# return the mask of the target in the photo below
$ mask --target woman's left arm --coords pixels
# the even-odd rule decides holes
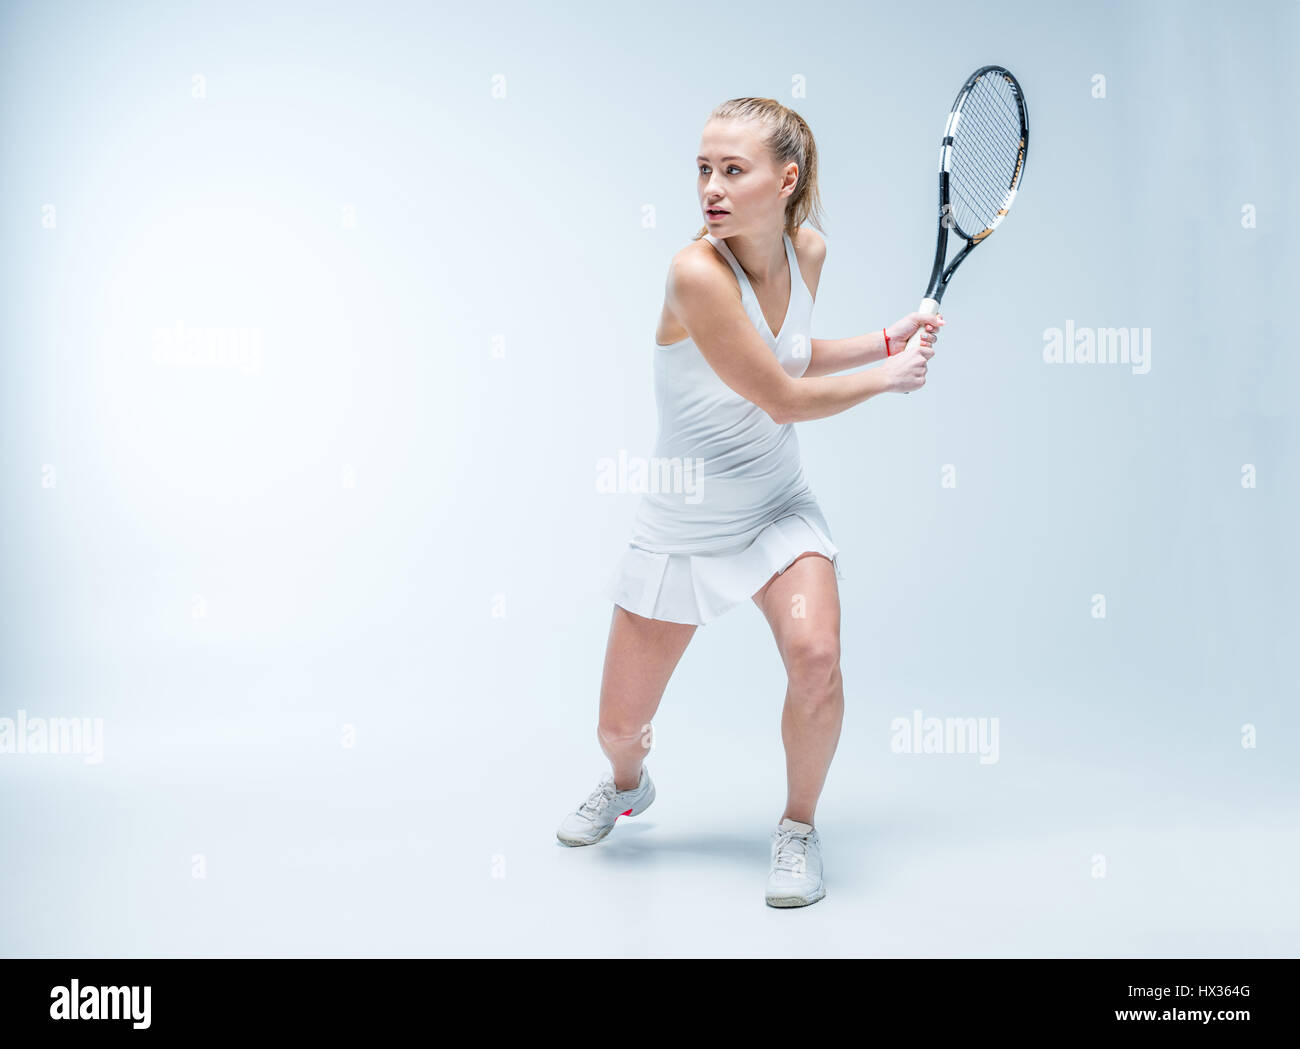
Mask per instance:
[[[838,339],[820,339],[814,338],[810,340],[811,351],[809,365],[803,376],[811,377],[831,374],[884,359],[886,355],[883,332],[878,330],[870,334]]]
[[[924,345],[933,346],[939,328],[946,323],[940,315],[915,312],[906,315],[887,328],[889,343],[887,355],[885,342],[886,328],[868,334],[840,339],[810,339],[810,362],[803,376],[810,377],[830,374],[878,361],[902,351],[913,334],[923,325],[926,329],[921,338]]]
[[[910,313],[888,327],[889,353],[886,352],[885,330],[879,329],[867,334],[839,339],[809,339],[809,364],[803,375],[808,378],[827,375],[873,363],[902,350],[910,338],[921,325],[925,323],[927,332],[921,337],[927,345],[933,345],[938,326],[945,323],[939,315]],[[826,255],[825,239],[813,231],[809,231],[811,243],[806,264],[801,259],[801,266],[812,278],[811,292],[815,297]]]

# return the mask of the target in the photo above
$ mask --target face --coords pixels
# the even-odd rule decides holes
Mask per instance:
[[[698,192],[706,225],[710,233],[722,237],[783,227],[786,202],[797,182],[798,166],[793,162],[778,167],[760,140],[758,130],[747,121],[708,121],[703,131],[698,158]]]

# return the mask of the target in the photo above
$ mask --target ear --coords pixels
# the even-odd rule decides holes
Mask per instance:
[[[797,162],[790,161],[786,166],[783,172],[783,186],[781,194],[782,197],[792,195],[798,184],[799,171]]]

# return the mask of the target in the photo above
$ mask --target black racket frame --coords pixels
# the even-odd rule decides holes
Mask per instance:
[[[938,230],[935,258],[926,295],[937,303],[942,301],[943,294],[954,272],[970,252],[992,232],[992,226],[972,236],[961,229],[950,209],[949,184],[949,172],[945,169],[944,158],[953,141],[954,135],[946,134],[942,140],[940,150]],[[1029,134],[1026,103],[1018,81],[1006,68],[996,65],[986,65],[973,72],[958,93],[951,108],[945,130],[951,131],[951,114],[960,110],[971,90],[981,77],[991,74],[1002,75],[1011,86],[1016,103],[1021,124],[1021,139],[1017,163],[1007,189],[1019,189],[1027,157]],[[944,263],[949,224],[968,242],[945,269]]]

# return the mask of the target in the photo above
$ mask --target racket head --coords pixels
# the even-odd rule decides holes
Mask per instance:
[[[1027,158],[1029,128],[1024,95],[1016,78],[1004,67],[989,64],[973,72],[956,96],[944,130],[940,158],[941,222],[969,242],[968,249],[988,237],[1006,217],[1021,184]]]

